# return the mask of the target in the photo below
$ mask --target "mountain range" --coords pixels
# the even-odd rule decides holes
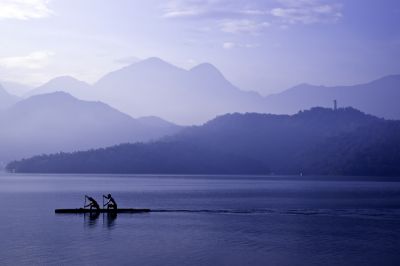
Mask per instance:
[[[400,95],[400,75],[392,75],[364,84],[349,86],[326,87],[302,84],[280,93],[264,97],[254,92],[242,91],[226,80],[219,70],[210,64],[201,64],[189,70],[179,68],[157,58],[151,58],[133,64],[108,74],[92,85],[69,76],[58,77],[24,94],[29,88],[17,83],[3,82],[7,87],[0,86],[0,123],[2,127],[0,134],[0,163],[44,153],[63,152],[91,149],[125,143],[145,142],[162,138],[180,131],[181,127],[166,121],[165,118],[183,124],[201,124],[219,115],[237,112],[244,113],[248,112],[290,114],[316,106],[331,106],[333,99],[338,100],[340,106],[353,106],[364,112],[389,119],[400,119],[400,109],[397,101]],[[269,161],[279,157],[279,148]],[[281,171],[276,162],[271,171]],[[236,154],[232,162],[238,159],[242,154]],[[13,96],[8,91],[15,93],[24,97]],[[204,124],[205,129],[212,122]],[[203,143],[200,136],[197,141]],[[215,155],[213,151],[209,158]]]
[[[64,91],[80,99],[102,101],[117,109],[134,117],[147,116],[155,116],[184,125],[201,124],[219,115],[235,112],[253,112],[283,114],[294,114],[301,110],[305,110],[315,106],[331,107],[335,98],[341,107],[354,107],[364,112],[389,119],[400,119],[400,109],[396,100],[400,97],[400,75],[387,76],[368,83],[351,86],[343,86],[327,87],[302,84],[279,93],[264,97],[255,92],[243,91],[229,82],[214,65],[206,63],[196,66],[189,70],[179,68],[158,58],[149,58],[105,75],[92,85],[66,76],[56,78],[29,92],[27,96],[58,91]]]
[[[8,171],[51,173],[140,173],[163,174],[273,174],[340,175],[372,175],[387,176],[400,175],[400,121],[384,120],[361,112],[352,108],[328,109],[319,107],[292,115],[277,115],[250,113],[244,114],[229,114],[217,117],[203,125],[185,128],[176,134],[150,143],[124,144],[96,150],[37,156],[24,160],[10,163],[7,167]]]
[[[122,143],[151,141],[167,135],[176,133],[181,127],[155,117],[147,117],[135,119],[103,103],[79,100],[64,92],[56,92],[37,95],[23,100],[0,112],[0,123],[2,127],[0,134],[0,161],[8,161],[38,154],[65,151],[72,151],[102,147]]]
[[[189,70],[180,69],[157,58],[150,59],[134,64],[106,75],[93,85],[98,93],[99,99],[127,113],[139,116],[148,115],[154,115],[182,124],[202,123],[216,116],[230,112],[263,111],[263,99],[258,93],[241,91],[225,79],[223,75],[211,64],[201,64]]]
[[[368,83],[351,86],[337,86],[333,87],[317,86],[306,84],[302,84],[280,93],[266,97],[266,105],[271,113],[285,113],[292,114],[302,110],[317,106],[328,107],[332,106],[333,99],[337,100],[340,106],[348,107],[350,106],[371,114],[388,119],[400,119],[400,107],[398,103],[400,96],[400,75],[389,75]]]

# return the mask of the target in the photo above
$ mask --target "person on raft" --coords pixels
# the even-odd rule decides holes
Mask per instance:
[[[101,209],[100,208],[100,207],[96,200],[91,197],[90,197],[86,195],[85,194],[85,199],[88,199],[89,203],[90,204],[85,205],[85,209],[86,207],[90,207],[90,210],[94,209],[93,208],[97,210]]]
[[[106,195],[108,196],[103,195],[104,198],[108,199],[108,203],[107,201],[103,206],[103,207],[107,205],[107,209],[112,209],[116,210],[117,208],[117,204],[114,199],[111,195],[111,194]]]

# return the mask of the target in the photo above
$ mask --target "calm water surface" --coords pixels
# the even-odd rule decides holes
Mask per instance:
[[[62,175],[22,175],[0,174],[0,200],[3,210],[0,221],[0,265],[7,265],[167,265],[400,265],[400,183],[396,179],[319,177],[301,179],[293,177],[168,176]],[[85,193],[101,201],[101,194],[112,193],[120,207],[150,208],[157,211],[146,214],[120,214],[116,217],[67,214],[54,214],[54,208],[75,208],[83,206]]]

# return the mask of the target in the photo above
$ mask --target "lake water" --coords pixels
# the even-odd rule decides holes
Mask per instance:
[[[0,174],[0,200],[3,210],[0,221],[0,265],[7,265],[177,265],[379,265],[400,265],[400,183],[393,179],[365,178],[301,177],[195,176],[127,176],[105,175],[22,175]],[[102,202],[101,195],[110,192],[121,207],[149,208],[159,211],[146,214],[120,214],[116,217],[67,214],[54,214],[54,208],[77,208],[83,206],[85,193]]]

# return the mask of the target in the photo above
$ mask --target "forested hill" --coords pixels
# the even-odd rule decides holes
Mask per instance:
[[[23,172],[64,173],[157,173],[180,174],[312,174],[353,175],[400,175],[400,121],[391,121],[376,118],[351,108],[344,108],[336,110],[321,108],[314,108],[291,116],[250,113],[244,114],[229,114],[218,117],[201,126],[187,128],[175,135],[156,142],[145,144],[124,144],[107,148],[82,152],[35,156],[29,159],[10,163],[7,167],[8,171]]]

